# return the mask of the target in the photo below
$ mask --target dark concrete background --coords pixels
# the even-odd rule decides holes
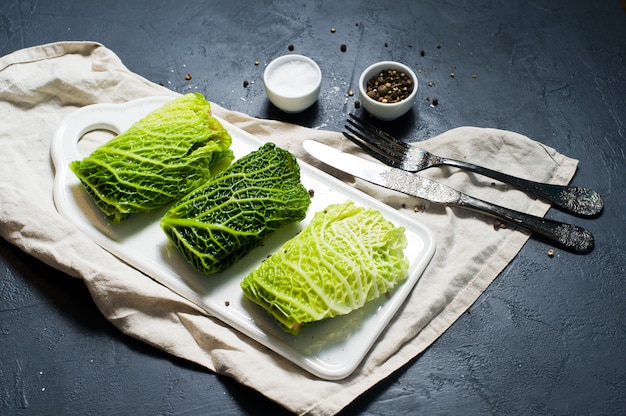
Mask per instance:
[[[316,128],[340,130],[356,98],[347,95],[368,63],[389,58],[415,66],[421,83],[417,104],[399,123],[384,126],[403,139],[419,140],[465,124],[517,131],[581,161],[572,184],[596,188],[605,198],[605,212],[597,219],[573,219],[560,211],[550,210],[547,217],[578,223],[594,232],[597,248],[583,257],[559,250],[550,259],[547,244],[532,239],[481,297],[432,347],[348,407],[344,414],[509,415],[615,415],[626,412],[626,300],[625,245],[626,13],[618,0],[576,1],[475,0],[471,1],[227,1],[60,1],[0,1],[0,56],[33,45],[62,40],[96,40],[113,50],[132,71],[179,92],[199,91],[221,106],[259,117],[284,120]],[[101,316],[82,283],[47,266],[0,239],[0,414],[138,414],[282,414],[284,409],[226,377],[213,374],[123,335]],[[324,74],[321,99],[309,110],[297,116],[284,115],[269,104],[262,89],[263,65],[286,52],[288,45],[318,61]]]

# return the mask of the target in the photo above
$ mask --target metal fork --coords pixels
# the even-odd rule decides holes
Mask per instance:
[[[565,211],[582,216],[593,216],[599,214],[603,208],[603,201],[601,196],[595,191],[589,188],[548,184],[523,179],[466,162],[435,155],[413,144],[408,144],[379,129],[370,123],[350,113],[345,127],[348,132],[342,132],[346,137],[370,154],[387,165],[411,172],[417,172],[431,167],[445,165],[463,168],[514,186],[527,193],[549,202]]]

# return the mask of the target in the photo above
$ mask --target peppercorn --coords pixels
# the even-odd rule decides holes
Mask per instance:
[[[346,44],[341,44],[340,48],[341,52],[346,52],[347,48]]]
[[[410,76],[405,72],[394,69],[388,69],[372,77],[367,83],[367,89],[366,93],[370,98],[383,103],[396,103],[408,97],[412,92],[414,87],[414,83]]]

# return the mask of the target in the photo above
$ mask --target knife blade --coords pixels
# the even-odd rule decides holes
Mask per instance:
[[[453,204],[459,201],[462,193],[450,187],[436,182],[425,177],[399,169],[391,167],[350,154],[313,140],[304,140],[303,145],[304,149],[313,156],[330,166],[375,184],[436,203]]]
[[[463,208],[499,219],[537,234],[565,248],[578,253],[590,252],[594,246],[594,237],[588,230],[578,226],[536,216],[513,210],[493,204],[471,196],[450,187],[414,173],[391,167],[345,152],[313,140],[305,140],[302,145],[306,151],[319,160],[336,169],[389,189],[436,203]]]

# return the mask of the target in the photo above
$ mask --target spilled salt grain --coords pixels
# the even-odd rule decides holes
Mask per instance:
[[[306,62],[294,60],[286,62],[276,67],[276,69],[269,74],[267,82],[276,93],[280,95],[293,97],[302,95],[311,91],[315,86],[320,78],[313,66]]]

